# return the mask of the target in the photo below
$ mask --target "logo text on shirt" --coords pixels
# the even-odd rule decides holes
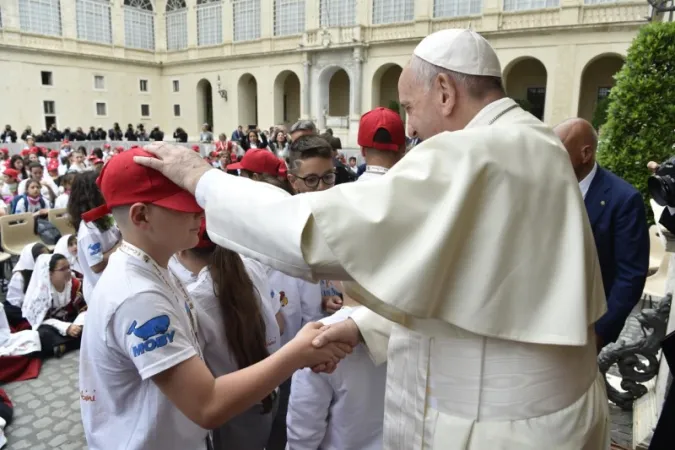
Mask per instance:
[[[93,243],[88,246],[88,248],[90,256],[93,256],[97,254],[101,253],[102,249],[101,243]]]
[[[137,321],[133,321],[127,332],[127,335],[134,335],[144,341],[132,347],[133,357],[137,357],[143,354],[165,346],[174,340],[175,330],[168,331],[170,324],[170,319],[168,315],[161,315],[150,319],[141,325],[137,327]]]

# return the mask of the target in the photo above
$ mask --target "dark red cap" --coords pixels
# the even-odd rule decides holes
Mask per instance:
[[[228,165],[227,170],[243,169],[255,173],[263,173],[279,177],[284,177],[287,173],[287,168],[285,162],[277,157],[271,152],[265,149],[251,149],[246,152],[241,161]]]
[[[357,142],[360,147],[371,148],[379,150],[385,150],[398,151],[402,145],[406,142],[403,122],[399,114],[388,108],[378,107],[366,113],[361,117],[359,127],[358,138]],[[375,141],[376,132],[381,129],[385,129],[389,134],[392,140],[388,143],[378,142]]]
[[[53,171],[57,171],[59,167],[59,164],[57,160],[51,159],[53,160],[50,160],[47,166],[47,170],[50,172]]]
[[[195,248],[210,248],[215,246],[215,243],[212,242],[209,237],[208,234],[205,221],[203,217],[199,232],[199,241]]]
[[[22,155],[20,156],[24,156],[24,157],[29,155],[30,154],[30,150],[28,149],[23,149],[20,154]]]
[[[8,176],[11,178],[17,179],[19,175],[19,173],[16,169],[8,168],[4,170],[3,174]]]
[[[55,150],[53,150],[49,152],[48,156],[51,158],[58,158],[59,156],[59,152]]]
[[[184,190],[157,171],[140,165],[133,161],[134,156],[155,157],[141,148],[134,148],[114,156],[104,166],[97,180],[98,185],[105,200],[106,204],[82,214],[82,218],[87,222],[96,220],[110,213],[113,208],[136,203],[146,203],[181,212],[192,213],[198,213],[203,211],[196,201],[193,195]]]

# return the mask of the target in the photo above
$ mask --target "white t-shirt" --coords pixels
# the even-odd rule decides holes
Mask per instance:
[[[269,268],[267,273],[270,286],[272,290],[272,297],[278,300],[281,307],[281,312],[284,319],[284,332],[281,338],[283,346],[292,339],[306,323],[319,320],[323,318],[323,314],[321,308],[321,291],[320,284],[313,284],[301,279],[291,277],[279,271]]]
[[[375,366],[363,345],[358,345],[337,367],[332,374],[317,374],[308,369],[297,370],[293,376],[287,416],[287,428],[288,450],[339,450],[348,449],[371,450],[381,450],[383,438],[384,400],[386,385],[386,364]],[[352,308],[344,308],[320,322],[327,324],[336,323],[349,318]]]
[[[189,419],[176,408],[150,378],[199,354],[199,345],[192,329],[188,303],[175,285],[168,286],[149,264],[120,250],[113,254],[93,293],[93,302],[89,303],[86,326],[83,331],[80,358],[80,400],[82,419],[89,450],[205,450],[207,432]],[[162,276],[171,283],[176,282],[167,269],[160,268]]]
[[[81,221],[77,235],[78,253],[78,260],[82,269],[83,281],[83,293],[85,301],[89,304],[93,290],[99,279],[102,273],[96,273],[90,268],[102,262],[104,258],[104,253],[112,249],[121,238],[120,232],[116,225],[102,233],[94,223],[88,223]]]
[[[215,377],[236,371],[239,367],[229,351],[226,335],[222,309],[217,298],[214,293],[213,282],[208,267],[204,267],[199,273],[195,281],[187,287],[189,294],[194,301],[198,319],[200,344],[204,352],[205,360]],[[266,328],[266,340],[269,353],[273,353],[280,348],[280,337],[279,328],[274,314],[267,303],[259,299]],[[261,287],[255,282],[255,277],[249,274],[257,290],[263,292]]]
[[[195,281],[197,277],[180,262],[176,255],[174,255],[169,259],[168,267],[177,278],[182,282],[184,286],[188,286]]]
[[[68,193],[61,193],[55,200],[54,205],[54,209],[58,209],[67,208],[68,205],[69,195]]]
[[[56,185],[53,179],[49,175],[43,176],[42,181],[46,182],[51,188],[55,195],[58,195],[60,189]],[[20,195],[25,193],[27,184],[29,179],[21,181],[18,185],[17,190],[17,194]],[[47,199],[51,198],[50,197],[50,190],[45,186],[41,186],[41,195]]]

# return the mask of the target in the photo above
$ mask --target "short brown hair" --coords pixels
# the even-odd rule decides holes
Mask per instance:
[[[306,135],[300,137],[292,142],[289,148],[289,168],[293,170],[297,169],[301,165],[303,160],[314,158],[332,159],[333,153],[331,145],[324,139],[315,135]]]

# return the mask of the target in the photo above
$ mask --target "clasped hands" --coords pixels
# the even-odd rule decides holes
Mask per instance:
[[[309,367],[316,373],[332,373],[341,359],[345,358],[359,342],[360,333],[354,321],[349,318],[341,322],[329,325],[323,325],[319,323],[310,323],[304,326],[296,336],[289,344],[294,346],[293,352],[298,356],[299,367]]]

